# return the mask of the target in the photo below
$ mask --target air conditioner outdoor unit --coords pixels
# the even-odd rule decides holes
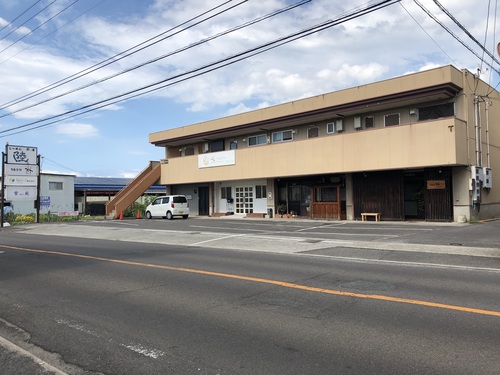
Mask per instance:
[[[355,117],[354,118],[354,129],[361,129],[362,125],[361,124],[361,117],[357,116]]]
[[[335,127],[336,132],[342,132],[344,130],[343,127],[343,120],[341,119],[337,119],[335,122]]]

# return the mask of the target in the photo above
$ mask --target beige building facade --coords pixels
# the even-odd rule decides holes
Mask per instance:
[[[382,220],[464,221],[489,218],[500,215],[500,189],[495,185],[493,176],[500,168],[500,93],[468,71],[446,66],[436,69],[412,74],[236,115],[150,134],[149,142],[165,149],[165,158],[161,160],[161,184],[167,186],[171,193],[188,195],[193,214],[214,215],[270,216],[282,212],[308,218],[359,220],[363,213],[380,213]]]

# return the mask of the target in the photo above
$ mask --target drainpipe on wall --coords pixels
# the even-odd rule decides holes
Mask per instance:
[[[490,103],[487,99],[485,102],[485,106],[486,126],[486,136],[487,156],[487,167],[489,168],[491,167],[490,160],[490,149],[489,130],[489,107]]]
[[[481,166],[481,162],[480,139],[480,128],[479,107],[479,100],[478,96],[474,93],[474,107],[475,129],[475,144],[476,166]]]

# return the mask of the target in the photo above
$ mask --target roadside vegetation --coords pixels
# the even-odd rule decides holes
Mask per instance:
[[[89,215],[65,216],[60,216],[56,213],[41,213],[39,221],[41,223],[56,222],[66,222],[84,220],[104,220],[106,217],[102,215],[93,216]],[[123,217],[128,218],[136,218],[139,216],[144,219],[145,215],[145,209],[157,196],[147,196],[144,200],[145,203],[134,203],[125,210],[123,212]],[[17,214],[10,212],[5,214],[4,219],[4,223],[8,223],[11,225],[18,225],[36,223],[36,213],[24,214]]]

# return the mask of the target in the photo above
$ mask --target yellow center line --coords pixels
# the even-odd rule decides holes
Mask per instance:
[[[0,247],[18,251],[65,256],[86,259],[102,261],[120,264],[145,267],[174,271],[203,275],[233,279],[248,281],[279,286],[281,287],[332,295],[369,299],[423,306],[470,313],[500,317],[500,311],[493,311],[446,304],[417,300],[386,296],[382,295],[357,293],[314,287],[276,280],[224,273],[195,269],[130,261],[86,255],[45,250],[41,250],[11,246],[0,244]]]

